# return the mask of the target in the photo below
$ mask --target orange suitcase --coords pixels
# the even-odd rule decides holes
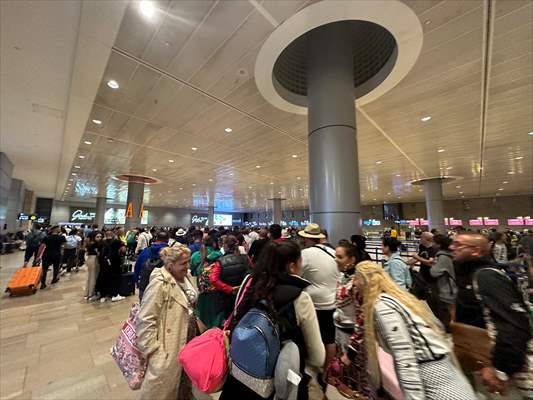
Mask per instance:
[[[38,285],[40,281],[42,271],[40,267],[22,267],[17,270],[11,279],[7,286],[6,291],[12,295],[25,295],[32,294],[36,293]]]

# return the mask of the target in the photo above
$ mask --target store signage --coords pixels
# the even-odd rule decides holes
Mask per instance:
[[[96,217],[96,213],[90,209],[72,208],[71,209],[71,214],[70,221],[75,222],[94,222]]]
[[[523,218],[514,218],[512,219],[507,219],[507,225],[512,226],[524,225],[525,222]]]
[[[422,218],[420,218],[419,221],[421,226],[427,226],[428,224],[428,220],[426,220]]]
[[[29,219],[32,221],[36,221],[38,218],[38,216],[36,215],[32,215],[34,214],[30,215]]]
[[[470,219],[469,221],[469,225],[474,226],[482,226],[483,224],[483,220],[481,219]]]
[[[419,226],[420,224],[418,219],[413,219],[415,220],[409,220],[408,222],[410,226]]]
[[[25,221],[29,220],[29,215],[28,215],[24,213],[19,213],[17,219],[23,221]]]
[[[363,220],[363,225],[370,226],[380,226],[382,221],[374,219],[369,219],[367,220]]]
[[[499,225],[499,221],[498,219],[484,218],[484,224],[488,226],[497,226]]]
[[[43,223],[45,222],[45,218],[41,217],[40,216],[37,220],[38,223]]]
[[[208,216],[206,215],[199,214],[195,214],[191,216],[191,224],[198,224],[207,225],[208,220]]]
[[[533,219],[525,217],[527,218],[524,219],[525,225],[532,226],[533,224]]]
[[[451,218],[449,220],[449,225],[452,226],[461,226],[463,225],[463,221],[459,219],[455,219]]]

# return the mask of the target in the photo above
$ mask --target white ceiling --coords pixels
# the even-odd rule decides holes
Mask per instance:
[[[0,38],[1,42],[0,71],[0,147],[14,164],[14,177],[24,180],[27,187],[35,191],[40,195],[54,197],[63,137],[63,130],[79,24],[81,1],[74,0],[66,2],[38,1],[0,1]]]
[[[157,2],[157,13],[150,19],[140,14],[138,2],[131,2],[127,8],[90,112],[76,152],[68,155],[73,159],[71,185],[62,177],[56,198],[83,200],[91,198],[98,192],[99,183],[106,182],[106,195],[116,201],[125,201],[127,186],[110,177],[119,173],[138,173],[156,177],[163,183],[146,188],[145,204],[186,207],[204,207],[214,202],[217,208],[231,210],[259,209],[266,207],[268,198],[280,195],[287,199],[286,207],[307,206],[307,117],[290,114],[275,108],[264,100],[256,88],[253,75],[255,59],[263,42],[278,24],[314,1],[288,1],[268,0],[257,3],[247,1],[167,0]],[[533,2],[492,0],[494,18],[492,24],[487,24],[485,2],[480,0],[461,1],[405,0],[424,24],[424,43],[422,52],[413,69],[400,84],[378,100],[359,108],[357,114],[361,192],[363,203],[372,203],[423,200],[423,193],[408,183],[413,179],[444,174],[462,176],[462,180],[444,186],[444,193],[447,198],[533,193],[533,136],[527,136],[533,127]],[[115,92],[106,85],[107,79],[116,79],[121,85]],[[419,119],[429,114],[433,118],[424,124]],[[92,124],[91,119],[103,120],[101,125]],[[234,129],[230,134],[223,131],[226,127]]]

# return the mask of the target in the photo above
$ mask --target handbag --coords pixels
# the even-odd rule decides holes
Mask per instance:
[[[242,285],[238,295],[234,311],[225,322],[223,329],[217,327],[209,329],[200,336],[196,337],[186,344],[180,352],[178,357],[178,361],[181,365],[195,387],[202,392],[207,393],[212,393],[220,390],[225,381],[228,371],[228,359],[229,333],[228,328],[235,313],[252,281],[251,279],[245,279]]]
[[[454,352],[464,373],[471,373],[491,364],[491,353],[493,344],[489,337],[487,330],[474,326],[455,322],[451,322],[450,327],[454,343]]]
[[[140,308],[139,304],[133,304],[128,318],[125,322],[115,343],[111,349],[111,354],[125,378],[131,390],[138,390],[141,386],[145,376],[147,368],[147,361],[137,347],[137,341],[135,320]]]

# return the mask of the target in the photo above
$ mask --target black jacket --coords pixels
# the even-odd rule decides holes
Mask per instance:
[[[456,318],[458,322],[485,328],[487,321],[493,325],[496,335],[495,343],[492,353],[492,363],[495,368],[510,375],[521,370],[525,364],[528,340],[532,337],[527,307],[517,287],[505,273],[499,270],[495,270],[492,262],[488,259],[478,259],[456,264],[456,272],[458,291],[456,306]],[[476,274],[478,288],[477,293],[481,301],[476,296],[473,285],[474,274]]]

